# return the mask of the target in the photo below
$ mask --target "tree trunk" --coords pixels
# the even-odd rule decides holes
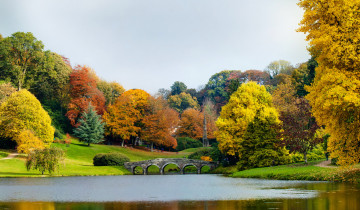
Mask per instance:
[[[122,142],[121,147],[124,147],[124,139],[122,139]]]
[[[306,165],[308,163],[307,158],[307,152],[304,152],[304,161]]]
[[[90,143],[88,143],[88,146],[90,146]]]
[[[153,142],[151,142],[151,152],[153,152]]]

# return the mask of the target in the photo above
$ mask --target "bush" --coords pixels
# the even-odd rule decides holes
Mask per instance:
[[[196,159],[201,160],[201,157],[204,156],[210,156],[212,148],[208,147],[206,148],[204,148],[196,152],[195,152],[188,156],[188,159]]]
[[[201,147],[204,145],[198,140],[197,140],[187,137],[179,137],[181,138],[177,138],[177,144],[176,151],[180,151],[191,148],[196,148]]]
[[[125,162],[129,162],[130,160],[128,157],[122,154],[118,153],[99,153],[101,154],[97,154],[93,159],[93,162],[94,166],[123,166]]]
[[[54,137],[60,139],[64,139],[64,134],[59,130],[55,128]]]

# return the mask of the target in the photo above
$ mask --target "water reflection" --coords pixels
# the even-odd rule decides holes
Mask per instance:
[[[354,197],[350,199],[345,197],[332,197],[334,198],[326,197],[310,199],[271,199],[249,200],[227,201],[182,201],[160,202],[105,202],[101,203],[77,202],[64,203],[42,202],[26,202],[0,203],[0,209],[32,210],[39,209],[47,210],[58,209],[108,209],[131,210],[153,209],[166,210],[178,210],[182,209],[191,210],[201,210],[206,209],[210,210],[215,209],[236,210],[249,209],[257,209],[261,210],[266,209],[287,209],[291,210],[302,209],[314,210],[323,209],[327,210],[352,209],[359,209],[360,205],[360,201]]]
[[[96,177],[36,178],[0,179],[0,209],[122,209],[126,210],[143,209],[158,209],[162,210],[183,209],[298,209],[360,209],[360,186],[323,182],[283,181],[248,179],[237,179],[211,175],[175,175],[173,176],[130,176]]]

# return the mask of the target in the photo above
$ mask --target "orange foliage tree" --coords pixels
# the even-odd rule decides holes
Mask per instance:
[[[124,146],[124,141],[130,140],[133,137],[140,137],[141,130],[144,126],[143,120],[145,115],[149,109],[149,103],[148,98],[151,96],[146,92],[139,89],[133,89],[125,92],[121,95],[117,99],[114,104],[109,105],[106,112],[104,113],[103,118],[106,123],[105,129],[106,127],[105,135],[110,136],[113,138],[118,138],[122,139],[122,146]]]
[[[202,137],[203,133],[203,125],[202,127],[203,116],[200,111],[190,108],[188,109],[187,109],[181,114],[181,118],[179,127],[176,132],[178,136],[184,137],[188,137],[196,139],[200,139]]]
[[[124,141],[129,139],[133,136],[137,136],[139,131],[140,131],[140,127],[136,126],[135,124],[140,118],[140,112],[135,107],[135,103],[129,96],[125,95],[121,95],[114,104],[109,105],[106,112],[104,113],[103,118],[106,124],[105,127],[105,135],[110,136],[114,138],[122,138],[122,146],[124,146]]]
[[[153,149],[153,144],[162,145],[168,147],[173,147],[174,149],[177,147],[177,143],[176,139],[172,135],[172,134],[177,126],[179,121],[178,113],[173,109],[170,108],[166,101],[161,97],[153,98],[155,97],[149,97],[149,110],[146,114],[142,122],[144,126],[141,132],[143,139],[151,143],[151,152]]]
[[[205,115],[206,121],[207,138],[211,139],[215,139],[214,132],[216,131],[216,127],[215,122],[216,118],[212,115],[208,114],[208,109],[201,112],[195,109],[189,108],[190,109],[186,109],[181,115],[181,118],[179,127],[176,132],[178,136],[184,137],[188,137],[196,139],[200,139],[203,137],[204,115],[204,111],[207,112]]]
[[[70,95],[71,99],[68,105],[68,111],[66,114],[72,126],[76,127],[78,126],[77,121],[78,118],[82,112],[86,111],[90,103],[94,106],[98,114],[103,115],[105,108],[105,98],[102,92],[97,89],[96,81],[93,76],[91,76],[89,72],[92,71],[89,67],[77,65],[74,69],[70,76]]]

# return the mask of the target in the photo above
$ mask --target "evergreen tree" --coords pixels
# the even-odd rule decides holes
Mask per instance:
[[[74,135],[79,138],[79,140],[89,144],[88,145],[89,147],[91,143],[98,143],[103,141],[104,133],[104,124],[101,119],[101,116],[97,114],[93,106],[89,104],[89,107],[87,111],[82,113],[82,115],[79,121],[80,125],[75,129],[74,130]]]

